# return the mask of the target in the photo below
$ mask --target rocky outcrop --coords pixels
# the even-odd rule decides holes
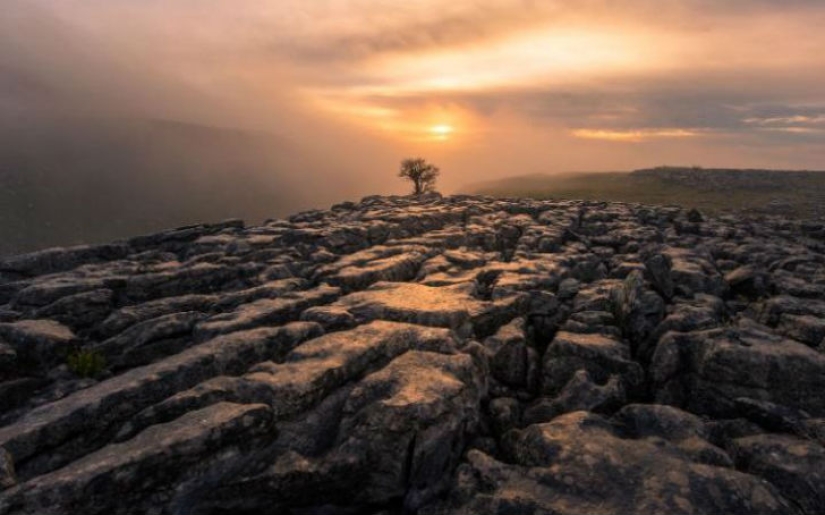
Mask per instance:
[[[478,197],[372,197],[247,228],[238,221],[187,227],[107,245],[48,250],[0,260],[0,515],[289,513],[293,514],[406,513],[430,514],[523,513],[820,514],[825,496],[825,244],[810,223],[771,218],[713,217],[680,209],[598,202],[507,200]]]

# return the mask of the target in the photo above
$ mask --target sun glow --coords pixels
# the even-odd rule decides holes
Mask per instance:
[[[449,136],[453,134],[455,130],[453,126],[446,124],[438,124],[432,126],[428,128],[429,133],[434,136],[435,139],[443,141],[449,138]]]

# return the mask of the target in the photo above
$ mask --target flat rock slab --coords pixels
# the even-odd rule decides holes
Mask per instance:
[[[342,297],[336,304],[345,308],[357,318],[364,321],[373,320],[387,320],[453,329],[463,336],[482,333],[489,331],[489,320],[496,320],[501,325],[516,315],[519,304],[524,301],[524,297],[516,296],[492,302],[479,300],[473,297],[471,287],[466,285],[435,287],[414,283],[378,283],[367,290]]]
[[[11,453],[16,463],[20,463],[40,453],[54,453],[56,447],[79,437],[85,440],[80,446],[75,440],[72,447],[90,450],[102,447],[110,424],[207,379],[228,372],[243,373],[251,364],[284,355],[299,342],[320,334],[318,325],[300,322],[282,327],[260,329],[224,336],[196,346],[153,365],[137,368],[57,401],[33,410],[16,423],[0,428],[0,446]],[[75,456],[66,455],[62,460],[49,463],[45,468],[54,469]]]
[[[252,398],[265,399],[273,406],[276,416],[283,417],[306,409],[319,401],[340,386],[359,377],[369,370],[377,368],[403,353],[413,349],[451,352],[456,346],[448,331],[408,324],[380,321],[376,321],[348,331],[332,333],[307,342],[288,354],[283,363],[263,363],[244,377],[245,386]]]
[[[109,445],[55,472],[41,476],[27,483],[12,501],[25,503],[28,508],[45,515],[80,510],[84,513],[99,514],[128,510],[134,513],[147,505],[147,492],[164,497],[164,503],[171,507],[176,503],[175,496],[181,494],[172,485],[193,468],[199,468],[194,475],[213,475],[221,471],[204,467],[214,453],[225,452],[234,446],[240,446],[267,432],[272,418],[270,409],[264,405],[243,405],[228,403],[219,403],[201,410],[191,412],[172,422],[151,427],[126,443]]]
[[[304,292],[290,292],[273,299],[261,299],[248,304],[243,304],[231,312],[215,316],[198,324],[194,334],[201,340],[221,334],[225,334],[267,325],[279,325],[289,321],[296,320],[305,309],[320,304],[331,302],[340,295],[340,289],[331,287],[322,287]]]
[[[72,344],[78,343],[78,339],[72,330],[56,321],[45,319],[23,320],[11,323],[0,324],[0,337],[11,345],[20,361],[42,367],[46,367],[66,358],[71,350]]]

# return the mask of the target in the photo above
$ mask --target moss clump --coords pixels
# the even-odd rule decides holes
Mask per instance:
[[[78,349],[69,354],[67,361],[68,368],[76,375],[82,377],[97,377],[106,367],[106,361],[103,355],[95,350],[85,349]]]

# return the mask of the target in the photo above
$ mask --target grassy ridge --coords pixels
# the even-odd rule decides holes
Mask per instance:
[[[471,188],[473,193],[543,199],[572,199],[601,200],[664,205],[678,205],[711,213],[742,212],[776,214],[813,218],[825,216],[825,173],[818,172],[800,173],[669,168],[629,172],[584,173],[556,175],[535,175],[515,177],[477,185]],[[673,177],[672,171],[684,171],[683,177]]]

